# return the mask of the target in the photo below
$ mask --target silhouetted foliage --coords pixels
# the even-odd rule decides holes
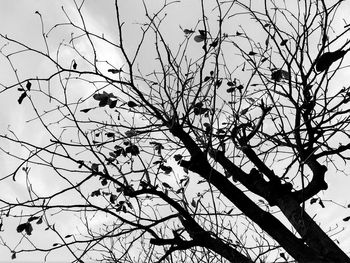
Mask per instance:
[[[339,11],[347,4],[343,1],[208,1],[140,2],[131,13],[127,1],[108,1],[115,17],[104,17],[115,31],[107,33],[97,32],[90,28],[85,7],[91,2],[73,0],[75,11],[63,9],[66,19],[47,30],[40,13],[43,49],[34,48],[5,34],[0,35],[8,44],[0,50],[15,76],[13,84],[2,85],[1,96],[14,91],[20,107],[34,115],[25,125],[35,125],[24,136],[9,128],[6,134],[1,134],[1,150],[16,165],[10,173],[3,175],[0,184],[27,190],[17,196],[1,195],[0,204],[1,230],[19,239],[14,246],[1,237],[1,244],[9,249],[9,258],[15,259],[27,252],[39,251],[49,256],[55,252],[69,251],[74,262],[96,261],[111,262],[350,262],[348,255],[337,245],[342,245],[334,236],[342,231],[340,224],[349,221],[349,214],[339,215],[338,224],[328,232],[319,225],[323,215],[335,207],[346,209],[345,200],[325,199],[326,193],[338,190],[331,186],[332,176],[343,176],[349,163],[350,87],[341,74],[348,70],[346,40],[350,29],[347,17],[341,17]],[[40,76],[22,77],[23,68],[16,58],[28,53],[41,57],[45,65]],[[53,47],[51,41],[58,38],[64,39]],[[146,15],[140,19],[138,10]],[[183,19],[187,12],[191,19]]]

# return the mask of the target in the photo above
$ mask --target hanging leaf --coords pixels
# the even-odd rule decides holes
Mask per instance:
[[[104,135],[106,135],[106,137],[111,138],[115,137],[115,133],[113,132],[108,132]]]
[[[184,29],[183,31],[185,34],[186,35],[194,33],[195,31],[188,29]]]
[[[343,218],[343,221],[346,222],[350,220],[350,216]]]
[[[117,100],[109,100],[109,104],[108,102],[109,108],[115,108],[117,103]]]
[[[239,84],[236,88],[240,91],[244,89],[244,86],[241,84],[240,86]]]
[[[160,165],[160,169],[166,173],[164,174],[170,174],[172,171],[172,167],[163,165]]]
[[[80,110],[81,112],[86,113],[90,111],[90,110],[94,108],[87,108],[85,109]]]
[[[204,78],[204,82],[208,81],[213,78],[211,76],[207,76]]]
[[[136,104],[136,103],[132,101],[128,101],[127,105],[131,108],[138,106],[138,104]]]
[[[206,113],[210,110],[207,108],[194,108],[194,114],[197,115],[201,115]]]
[[[280,255],[285,261],[289,261],[288,260],[286,256],[285,253],[281,252],[283,253],[280,253]]]
[[[325,206],[321,199],[319,201],[319,205],[323,208],[325,208]]]
[[[131,146],[126,147],[125,151],[126,153],[130,153],[131,155],[135,156],[139,154],[140,154],[140,152],[138,146],[137,146],[133,144],[129,145]]]
[[[36,224],[40,225],[38,224],[42,224],[43,220],[41,216],[36,223]]]
[[[310,200],[310,204],[313,204],[317,202],[318,198],[313,198]]]
[[[115,74],[123,72],[122,68],[118,69],[108,69],[108,73],[109,72],[113,74]]]
[[[199,32],[201,36],[206,37],[207,33],[205,30],[198,30],[198,32]]]
[[[110,197],[110,201],[112,204],[116,204],[115,203],[117,200],[117,196],[113,194],[112,193]]]
[[[285,79],[287,80],[289,79],[289,75],[288,71],[283,70],[281,69],[277,69],[276,71],[276,69],[272,71],[271,75],[271,79],[277,82],[281,81],[281,79]]]
[[[259,53],[253,52],[255,51],[251,51],[247,54],[253,56],[254,56],[258,54]]]
[[[99,103],[99,107],[103,107],[107,105],[108,103],[108,97],[104,97],[106,98],[101,99]]]
[[[66,235],[65,238],[69,238],[73,236],[74,235],[68,234],[70,235]]]
[[[200,35],[196,35],[194,38],[194,40],[198,43],[203,41],[207,38],[204,36]]]
[[[178,154],[174,155],[174,157],[175,161],[179,161],[184,157],[180,154]]]
[[[266,57],[264,57],[261,61],[261,63],[263,63],[269,59]]]
[[[273,71],[271,75],[271,79],[277,82],[278,82],[280,81],[282,77],[281,70],[275,70],[277,71]]]
[[[82,160],[78,160],[77,163],[79,164],[78,168],[81,169],[83,167],[84,163],[84,161]]]
[[[161,154],[161,150],[165,148],[164,147],[162,144],[159,143],[155,145],[155,149],[160,156]]]
[[[133,207],[131,203],[132,202],[127,201],[125,202],[127,206],[131,209],[133,209]]]
[[[195,108],[199,108],[203,107],[204,103],[203,105],[203,102],[198,102],[195,104],[194,105]]]
[[[217,130],[219,131],[217,133],[219,134],[223,134],[227,132],[223,129],[221,128]]]
[[[149,143],[152,145],[154,145],[154,148],[160,156],[161,153],[161,150],[164,149],[164,146],[160,143],[152,141],[152,142]]]
[[[98,101],[103,99],[106,98],[106,93],[101,94],[97,93],[98,94],[94,94],[93,97],[95,100],[99,100]]]
[[[219,40],[218,42],[218,39],[216,39],[209,45],[214,48],[218,45]]]
[[[91,170],[94,172],[98,172],[99,169],[99,165],[97,163],[93,163],[91,166]]]
[[[75,71],[77,68],[77,64],[74,60],[73,66],[72,66]]]
[[[226,89],[227,93],[232,93],[235,89],[235,87],[230,87],[232,88],[228,88],[227,91]]]
[[[24,231],[28,234],[26,235],[31,235],[33,230],[33,229],[32,225],[28,222],[26,223],[25,223],[18,225],[16,229],[18,233],[20,233]]]
[[[108,180],[105,178],[104,177],[101,181],[101,185],[104,186],[106,186],[108,184]]]
[[[166,188],[167,188],[171,189],[172,187],[168,184],[165,182],[163,182],[162,185]]]
[[[30,90],[32,85],[30,81],[28,81],[26,85],[26,88],[29,92]]]
[[[193,199],[192,199],[191,204],[195,209],[197,205],[195,200]]]
[[[244,108],[246,109],[241,110],[240,114],[243,115],[244,115],[248,112],[249,108]]]
[[[265,41],[265,46],[268,47],[269,41],[269,36],[268,36]]]
[[[97,190],[96,190],[91,193],[91,197],[97,196],[96,197],[101,195],[101,193],[99,189]]]
[[[16,229],[18,233],[20,233],[25,230],[27,223],[23,223],[23,224],[18,225]]]
[[[129,138],[133,137],[134,136],[138,135],[138,132],[136,130],[132,129],[130,130],[125,132],[125,135]]]
[[[93,97],[95,100],[100,101],[99,106],[102,107],[106,106],[107,104],[111,103],[112,100],[110,99],[114,98],[118,98],[112,93],[108,93],[104,91],[101,95],[101,93],[94,94]]]
[[[215,82],[215,86],[218,88],[221,86],[222,82],[222,81],[223,80],[219,79]]]
[[[27,235],[31,235],[31,234],[33,230],[33,229],[32,225],[28,222],[18,225],[16,229],[18,233],[20,233],[24,231],[25,231]]]
[[[242,33],[238,31],[236,31],[236,36],[239,36],[243,34],[244,33]]]
[[[125,151],[124,148],[123,148],[120,146],[117,145],[113,147],[117,150],[114,151],[115,157],[116,158],[118,157],[123,153],[123,155],[124,155],[123,151],[124,153]],[[125,153],[125,154],[125,155],[127,154]]]
[[[31,222],[40,218],[39,216],[31,216],[28,220],[28,222]]]
[[[202,102],[199,102],[195,104],[194,107],[194,114],[196,115],[200,115],[204,114],[208,111],[210,110],[207,108],[203,108],[203,106],[204,106]]]
[[[25,93],[24,91],[19,98],[18,101],[19,104],[21,104],[23,100],[27,95],[26,91]]]

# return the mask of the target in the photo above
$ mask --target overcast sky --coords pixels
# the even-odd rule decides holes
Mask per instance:
[[[1,0],[0,17],[0,32],[39,48],[44,46],[41,38],[40,19],[34,12],[38,11],[42,14],[45,24],[49,28],[59,21],[66,21],[60,6],[64,6],[68,13],[73,13],[72,1],[68,0]],[[22,105],[18,105],[17,101],[19,93],[14,90],[0,94],[0,132],[4,133],[9,126],[21,136],[28,138],[33,142],[41,142],[43,133],[37,130],[34,124],[30,123],[24,125],[25,121],[31,118],[32,114],[25,109]],[[112,0],[86,1],[84,14],[91,29],[96,32],[102,32],[111,37],[116,36],[115,13]],[[168,40],[176,46],[178,42],[178,37],[183,35],[178,26],[194,25],[199,14],[198,1],[183,1],[182,5],[174,8],[164,31]],[[328,181],[330,189],[335,189],[326,194],[325,199],[342,200],[342,205],[347,205],[350,201],[349,189],[350,181],[345,175],[335,176],[335,171],[328,171]],[[314,207],[311,216],[317,213],[317,217],[321,220],[326,229],[337,224],[341,227],[348,225],[341,220],[346,216],[350,215],[350,213],[329,202],[324,202],[328,210],[324,210],[319,207]],[[144,14],[140,0],[122,0],[122,16],[129,22],[133,22]],[[23,75],[46,71],[44,64],[29,58],[20,62]],[[15,79],[9,68],[1,66],[5,61],[0,57],[0,79],[2,84],[11,84]],[[117,66],[122,64],[119,54],[111,49],[105,49],[101,55]],[[17,185],[8,185],[5,191],[2,187],[2,192],[12,196],[20,195],[23,188]],[[2,166],[2,173],[9,172],[14,165],[0,152],[0,162]],[[0,260],[8,261],[10,257],[7,250],[0,247]],[[50,180],[40,182],[42,191],[50,189]],[[37,255],[27,255],[23,257],[19,256],[18,260],[35,260]],[[350,236],[350,232],[347,230],[338,236],[341,241]],[[341,243],[347,253],[350,249],[350,239]],[[127,35],[131,40],[134,33],[132,29],[137,27],[131,25]],[[152,57],[144,49],[145,63]],[[350,14],[350,8],[343,8],[340,13]],[[60,36],[56,34],[52,42],[61,41]],[[129,41],[130,50],[136,47],[135,42]],[[91,92],[91,90],[79,91],[79,95]],[[15,224],[12,232],[17,241],[18,237],[15,234]],[[179,18],[176,14],[181,14],[181,21]],[[1,41],[1,46],[5,43]]]
[[[41,26],[39,17],[36,13],[37,10],[42,16],[46,31],[58,22],[67,22],[61,7],[63,6],[65,10],[73,19],[77,16],[72,0],[1,0],[0,17],[1,17],[0,32],[31,46],[40,49],[45,48],[41,33]],[[0,133],[7,133],[8,127],[21,138],[25,138],[35,144],[41,144],[46,138],[45,132],[39,129],[36,122],[25,122],[33,118],[33,112],[28,111],[26,106],[17,104],[20,93],[14,89],[0,94]],[[84,17],[90,30],[100,35],[103,33],[110,38],[117,38],[114,1],[109,1],[86,1],[84,8]],[[135,30],[139,27],[135,22],[144,15],[143,7],[138,0],[121,1],[122,16],[130,25],[126,35],[131,41],[127,42],[131,53],[137,46],[136,41],[140,36]],[[30,56],[21,56],[21,61],[15,60],[21,78],[37,76],[49,75],[50,70],[41,58]],[[16,183],[5,184],[2,182],[0,195],[12,198],[21,198],[27,192],[23,175],[18,177]],[[49,193],[55,190],[58,186],[53,184],[50,176],[41,169],[33,168],[32,172],[37,173],[35,184],[36,191],[42,194]],[[100,60],[105,60],[117,67],[123,66],[118,53],[109,47],[103,46],[97,46],[99,50]],[[12,248],[22,236],[15,230],[20,221],[11,225],[6,224],[6,229],[0,235]],[[1,84],[6,85],[14,84],[16,80],[5,59],[1,56],[0,61],[0,69]],[[1,176],[8,174],[12,171],[17,163],[0,152]],[[53,46],[70,37],[70,32],[58,32],[54,30],[50,35],[49,41]],[[37,243],[51,246],[46,241],[53,242],[52,236],[42,232],[32,233]],[[76,231],[74,219],[65,218],[61,230],[68,234]],[[42,256],[38,253],[17,255],[18,263],[25,260],[42,261]],[[177,35],[183,35],[179,28],[179,23],[171,24],[165,33],[170,40],[175,37],[174,31],[178,31]],[[52,261],[69,258],[69,254],[61,251],[51,254],[46,260]],[[11,256],[8,250],[0,246],[0,262],[7,262]],[[2,147],[12,152],[26,153],[18,147],[1,142]],[[91,90],[79,87],[76,96],[91,95]],[[182,17],[181,23],[187,23],[186,19],[192,22],[196,14],[194,16]],[[146,49],[143,56],[145,61],[152,59]],[[182,8],[193,10],[193,5],[187,3]],[[84,43],[80,43],[80,49],[84,50]],[[155,5],[150,3],[150,13]],[[6,41],[0,41],[0,46],[4,45]],[[184,13],[177,9],[173,12]],[[69,59],[70,53],[64,54]],[[41,102],[46,105],[46,101]]]
[[[28,44],[41,49],[44,47],[41,35],[41,30],[39,16],[34,12],[38,11],[41,13],[47,29],[57,23],[66,21],[61,8],[63,5],[68,14],[75,14],[71,0],[1,0],[0,17],[1,17],[0,32]],[[24,122],[34,116],[27,108],[17,103],[19,93],[15,90],[0,94],[0,132],[5,133],[6,129],[9,127],[16,132],[18,136],[29,139],[31,142],[40,144],[45,133],[37,128],[35,122],[29,123]],[[91,28],[95,31],[113,32],[113,1],[88,1],[90,5],[86,5],[85,14]],[[30,77],[39,73],[48,71],[44,63],[36,58],[27,58],[18,63],[21,70],[21,77],[27,77],[26,74]],[[1,184],[1,196],[21,197],[26,192],[25,188],[25,184],[20,175],[18,182],[7,185]],[[0,234],[9,245],[14,246],[19,240],[21,235],[16,232],[16,224],[6,226],[6,231]],[[5,60],[1,56],[0,61],[0,73],[1,83],[6,84],[10,84],[15,81],[14,76],[8,66],[4,67]],[[55,188],[48,176],[44,176],[35,183],[38,191],[41,193],[49,192]],[[8,173],[13,169],[15,164],[0,152],[0,162],[2,166],[1,175],[2,176]],[[17,256],[17,262],[21,262],[29,260],[38,262],[42,262],[43,257],[38,253],[32,254],[23,254]],[[35,240],[43,245],[49,240],[54,241],[53,236],[42,231],[36,236]],[[48,261],[59,260],[65,258],[65,261],[70,258],[64,249],[58,253],[54,253],[48,257]],[[12,256],[6,248],[0,247],[0,262],[8,262]],[[67,219],[65,226],[62,230],[67,232],[76,231],[72,219]],[[108,56],[112,63],[116,64],[120,63],[118,54],[106,51],[106,56]],[[52,34],[53,37],[52,42],[60,43],[63,37],[67,37],[62,34]],[[14,150],[14,146],[5,145],[5,149]],[[79,89],[79,96],[89,92]],[[5,43],[1,41],[1,46]]]

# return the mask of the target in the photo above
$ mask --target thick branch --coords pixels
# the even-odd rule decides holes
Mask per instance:
[[[292,185],[288,183],[284,184],[276,182],[268,182],[264,179],[262,175],[257,169],[253,168],[249,174],[246,173],[239,168],[226,157],[223,152],[217,151],[211,156],[228,172],[229,172],[233,179],[238,181],[244,185],[248,190],[262,197],[268,201],[271,206],[276,205],[276,199],[283,197],[286,194],[291,193]]]
[[[195,244],[199,246],[205,247],[215,252],[229,260],[231,262],[238,262],[242,263],[247,262],[252,262],[251,260],[239,252],[234,248],[220,240],[219,238],[213,237],[211,233],[203,229],[187,211],[177,202],[164,193],[160,191],[153,189],[144,189],[136,191],[128,192],[126,194],[131,197],[135,197],[139,195],[145,194],[149,194],[156,195],[160,197],[166,202],[173,207],[178,211],[180,215],[179,217],[182,223],[186,230],[190,235],[193,240],[192,242],[186,241],[179,238],[169,239],[151,239],[151,243],[155,245],[174,245],[179,249],[186,249],[187,246],[194,246]]]
[[[174,126],[171,132],[182,141],[190,153],[195,153],[196,155],[192,155],[192,163],[191,170],[197,173],[213,185],[240,210],[247,216],[256,223],[282,246],[297,260],[307,262],[317,262],[318,258],[312,249],[308,248],[303,242],[303,241],[295,237],[282,223],[269,213],[265,212],[250,199],[224,176],[220,173],[211,167],[206,158],[199,148],[190,136],[178,126]]]
[[[301,205],[292,198],[285,196],[284,198],[277,201],[279,207],[283,213],[289,220],[305,242],[309,247],[314,249],[318,254],[322,256],[323,261],[319,262],[350,262],[349,258],[331,239],[319,226],[300,206]]]
[[[320,164],[315,160],[313,158],[309,158],[307,162],[307,163],[313,174],[313,177],[311,181],[305,188],[300,190],[293,193],[294,198],[300,203],[301,203],[307,200],[317,194],[322,190],[326,190],[328,187],[327,183],[325,181],[325,174],[327,170],[325,166]]]

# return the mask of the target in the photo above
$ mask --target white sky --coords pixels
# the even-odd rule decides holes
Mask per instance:
[[[43,47],[43,43],[40,37],[40,29],[39,16],[33,13],[38,10],[42,15],[47,29],[58,21],[64,21],[64,17],[60,6],[64,6],[68,13],[72,10],[71,0],[1,0],[0,16],[2,23],[0,23],[0,32],[5,33],[19,40],[37,47]],[[3,133],[9,125],[21,136],[27,136],[32,142],[41,142],[43,134],[31,123],[24,125],[22,124],[33,116],[22,105],[18,105],[17,101],[19,94],[15,90],[0,94],[0,132]],[[114,17],[113,1],[86,1],[86,9],[85,16],[92,30],[98,32],[103,31],[106,35],[115,36],[116,29]],[[198,1],[183,1],[181,8],[175,5],[170,16],[165,35],[169,42],[177,45],[179,36],[183,35],[178,26],[194,25],[199,14]],[[333,171],[328,171],[328,182],[330,190],[324,199],[342,200],[342,206],[350,203],[349,187],[350,183],[350,178],[342,175],[336,177]],[[327,210],[313,205],[311,215],[316,214],[326,229],[337,224],[341,227],[349,225],[341,220],[350,213],[330,203],[325,202]],[[139,0],[121,0],[123,12],[122,16],[129,22],[134,22],[136,17],[142,17],[144,13]],[[20,62],[24,74],[32,74],[36,72],[45,72],[45,65],[39,62],[29,58]],[[103,55],[111,63],[117,66],[122,64],[117,53],[110,49],[104,49]],[[10,83],[14,80],[12,72],[8,71],[7,67],[0,66],[0,77],[2,83]],[[13,164],[8,161],[4,155],[0,152],[1,173],[8,171]],[[5,190],[8,195],[20,195],[23,188],[17,185],[10,185]],[[0,247],[0,260],[8,261],[10,257],[7,250]],[[50,188],[50,180],[43,180],[38,188],[44,191]],[[22,258],[20,254],[17,260],[35,260],[38,255],[27,255]],[[345,251],[349,252],[350,244],[350,238],[341,244]],[[340,241],[350,236],[350,232],[346,229],[339,237]],[[151,54],[144,50],[144,63],[152,59]],[[127,37],[132,38],[132,34],[138,35],[133,30],[139,26],[131,26]],[[92,90],[79,90],[79,95],[88,94]],[[350,14],[350,8],[345,8],[340,11],[345,14]],[[136,42],[129,41],[130,49],[135,48]],[[62,41],[58,38],[53,38],[52,42]],[[4,61],[0,57],[0,65],[5,62]],[[182,14],[180,19],[175,14]],[[0,41],[1,47],[4,42]]]
[[[72,1],[68,0],[57,1],[37,0],[20,0],[16,1],[8,0],[1,0],[0,18],[3,22],[0,25],[0,32],[1,32],[35,47],[42,48],[43,44],[41,36],[39,16],[34,13],[38,10],[42,15],[46,26],[46,30],[58,22],[66,21],[60,6],[64,6],[67,13],[71,13],[73,8]],[[20,93],[14,90],[8,92],[2,93],[0,97],[0,130],[3,134],[9,125],[20,137],[24,137],[35,143],[39,144],[45,139],[44,133],[36,128],[36,124],[34,122],[25,124],[25,121],[32,118],[34,115],[16,102]],[[109,12],[113,12],[113,8],[107,5],[112,1],[98,1],[99,6],[88,6],[86,17],[93,31],[112,31],[112,27],[110,21],[106,18],[113,17]],[[23,73],[32,76],[38,75],[43,72],[49,73],[44,64],[36,58],[30,58],[19,62],[18,65]],[[17,183],[6,186],[2,183],[2,196],[5,192],[7,196],[20,197],[25,193],[25,184],[20,175]],[[6,228],[12,231],[7,231],[0,234],[11,246],[17,243],[21,235],[16,232],[16,224],[6,226]],[[40,181],[35,182],[36,188],[40,193],[49,192],[53,189],[52,181],[48,178],[43,176]],[[11,71],[6,67],[0,67],[0,74],[2,83],[8,84],[14,81],[14,77]],[[1,175],[8,174],[15,164],[10,161],[0,152],[0,162],[2,165]],[[43,257],[38,253],[24,254],[17,255],[17,261],[20,262],[31,260],[41,262]],[[106,56],[112,64],[119,64],[118,54],[111,50],[105,49]],[[70,257],[65,250],[60,250],[58,254],[54,253],[48,257],[48,260],[67,259]],[[11,254],[4,247],[0,247],[0,262],[10,261]],[[35,239],[40,243],[45,244],[46,240],[55,241],[49,236],[40,236]],[[73,222],[67,221],[66,227],[63,231],[71,232],[74,226]],[[54,32],[52,42],[60,43],[61,39],[61,35]],[[80,89],[77,95],[82,96],[88,94],[91,90],[85,91]],[[8,150],[14,150],[10,145]],[[6,62],[1,59],[0,64]],[[92,17],[89,12],[94,12]],[[97,1],[89,1],[93,3],[97,3]]]

